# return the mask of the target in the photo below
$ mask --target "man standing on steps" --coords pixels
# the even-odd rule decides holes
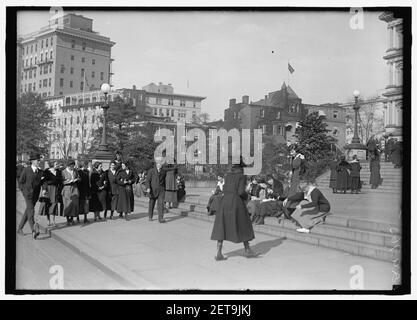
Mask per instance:
[[[19,185],[23,194],[26,204],[26,208],[24,214],[21,219],[17,232],[19,235],[23,235],[23,228],[27,221],[28,221],[31,229],[33,238],[35,239],[39,236],[39,231],[34,229],[34,220],[35,206],[37,201],[39,197],[41,185],[44,179],[42,170],[38,168],[40,159],[40,155],[31,153],[29,160],[31,161],[31,166],[26,167],[22,172],[19,181]]]
[[[166,171],[162,167],[162,159],[155,159],[155,167],[149,170],[146,179],[146,185],[147,191],[146,191],[149,196],[149,207],[148,209],[149,221],[152,221],[155,204],[157,201],[158,219],[159,223],[165,223],[166,221],[163,217],[164,204],[165,200],[165,187]]]

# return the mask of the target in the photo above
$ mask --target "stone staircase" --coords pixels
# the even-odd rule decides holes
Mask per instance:
[[[394,168],[393,164],[389,162],[380,162],[381,167],[380,172],[383,179],[382,185],[381,185],[376,189],[372,189],[369,183],[370,175],[369,162],[360,163],[362,167],[361,174],[361,179],[363,183],[362,193],[391,193],[402,194],[402,168]],[[330,170],[329,170],[315,180],[319,188],[327,189],[329,188]]]
[[[317,246],[339,250],[354,255],[362,256],[379,260],[392,262],[400,257],[401,253],[398,244],[401,244],[401,231],[399,226],[381,222],[377,222],[335,215],[331,215],[327,217],[325,224],[319,225],[313,228],[310,234],[302,234],[297,232],[293,223],[286,220],[279,222],[277,218],[271,217],[266,217],[264,225],[254,225],[254,231],[278,237],[302,242]],[[206,210],[207,198],[199,197],[188,197],[185,203],[181,203],[178,208],[168,210],[171,213],[207,221],[213,224],[214,216],[208,216]],[[148,198],[135,198],[136,205],[147,207],[148,203]]]

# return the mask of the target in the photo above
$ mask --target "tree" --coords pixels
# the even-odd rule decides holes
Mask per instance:
[[[288,154],[289,156],[288,148],[285,142],[285,139],[281,136],[264,136],[264,141],[262,149],[262,174],[271,174],[279,179],[283,177],[285,173],[289,169]],[[276,137],[281,137],[281,139]]]
[[[210,115],[208,113],[204,112],[202,113],[201,113],[199,117],[203,124],[204,122],[204,124],[210,121]]]
[[[133,106],[129,102],[125,102],[122,98],[118,97],[110,104],[107,115],[107,142],[111,152],[121,151],[125,160],[129,161],[135,170],[145,170],[150,167],[153,162],[154,155],[154,151],[158,144],[154,142],[154,134],[157,128],[155,125],[148,121],[146,116],[139,114]],[[89,150],[90,155],[98,149],[102,136],[103,128],[99,127],[95,132],[93,141]]]
[[[308,115],[305,119],[300,122],[298,127],[296,128],[295,135],[298,141],[298,148],[305,157],[308,162],[313,162],[323,160],[329,160],[332,156],[332,144],[337,144],[337,139],[329,135],[330,130],[326,129],[327,125],[324,121],[325,117],[323,116],[319,116],[317,112],[315,112]]]
[[[21,95],[17,100],[16,109],[17,113],[16,126],[16,150],[18,155],[34,152],[45,153],[48,151],[49,143],[48,139],[50,130],[48,126],[52,119],[52,110],[47,107],[40,95],[32,92],[28,92]]]

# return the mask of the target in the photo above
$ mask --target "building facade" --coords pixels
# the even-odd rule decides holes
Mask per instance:
[[[391,12],[385,12],[379,16],[379,19],[387,23],[388,47],[383,57],[387,62],[389,72],[388,73],[388,84],[383,95],[386,97],[384,122],[385,134],[391,134],[394,136],[398,137],[402,136],[402,122],[403,106],[402,99],[403,71],[403,36],[402,29],[403,19],[398,18]]]
[[[70,13],[56,19],[49,19],[49,25],[33,33],[18,37],[17,46],[17,60],[18,66],[17,70],[18,88],[20,94],[31,91],[38,93],[44,98],[55,96],[60,96],[73,93],[98,89],[102,83],[111,83],[112,67],[111,49],[114,44],[108,37],[101,36],[93,30],[93,20],[79,15]]]
[[[146,105],[148,106],[147,110],[147,114],[156,117],[167,117],[175,122],[180,122],[189,123],[196,122],[201,113],[201,105],[205,97],[180,94],[174,92],[174,88],[171,84],[165,85],[161,81],[158,85],[151,83],[141,88],[144,92]]]
[[[345,145],[345,110],[336,104],[317,105],[305,104],[302,101],[289,85],[288,87],[284,82],[280,90],[268,93],[264,98],[255,102],[249,101],[249,96],[243,96],[241,103],[236,103],[236,99],[230,99],[229,106],[225,111],[224,116],[224,125],[226,129],[237,128],[261,129],[264,135],[277,137],[277,141],[284,142],[291,144],[296,142],[295,131],[299,124],[309,113],[318,112],[326,116],[326,122],[333,136],[338,139],[338,144],[340,147]]]

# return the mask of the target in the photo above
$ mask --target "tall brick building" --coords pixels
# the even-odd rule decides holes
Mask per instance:
[[[263,134],[270,136],[276,136],[282,141],[293,143],[296,141],[294,135],[299,122],[306,117],[309,113],[316,112],[326,117],[325,122],[328,124],[329,134],[338,139],[338,147],[342,148],[345,144],[345,109],[337,104],[325,104],[321,105],[303,104],[301,98],[295,93],[293,89],[284,82],[280,90],[268,93],[263,99],[254,102],[249,100],[249,96],[243,96],[241,102],[237,103],[235,99],[230,99],[229,106],[225,111],[224,116],[224,127],[229,130],[232,128],[262,129]]]

